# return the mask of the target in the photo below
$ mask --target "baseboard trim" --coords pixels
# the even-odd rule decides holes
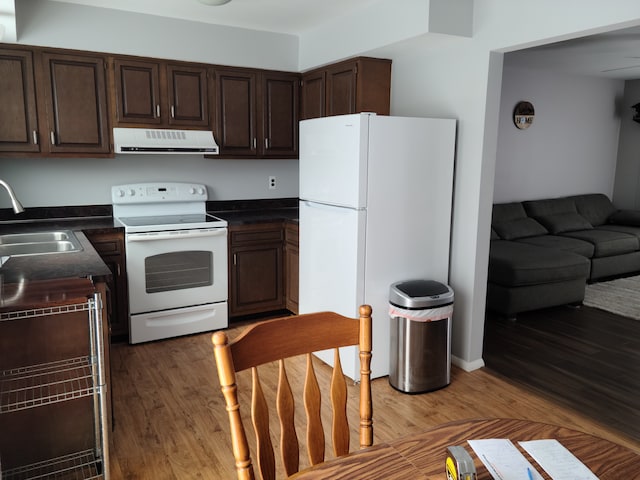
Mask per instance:
[[[482,358],[469,362],[453,355],[451,359],[452,364],[468,372],[476,370],[485,366],[485,362]]]

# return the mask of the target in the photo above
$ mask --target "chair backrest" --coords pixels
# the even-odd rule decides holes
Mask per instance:
[[[251,416],[255,431],[257,463],[263,480],[275,480],[275,457],[269,429],[268,408],[258,374],[258,365],[279,361],[279,376],[276,396],[277,410],[281,428],[280,443],[284,471],[288,477],[299,470],[299,445],[294,422],[294,397],[286,372],[284,358],[307,354],[304,388],[304,402],[307,420],[306,440],[310,465],[324,462],[325,439],[321,418],[320,390],[312,360],[312,352],[335,348],[333,373],[331,379],[330,398],[333,415],[332,428],[332,443],[335,457],[349,453],[349,427],[347,417],[347,387],[340,363],[338,347],[359,345],[360,379],[359,419],[360,448],[371,446],[373,442],[372,409],[370,374],[372,331],[370,306],[364,305],[359,308],[360,319],[345,317],[332,312],[320,312],[286,317],[260,322],[248,327],[231,344],[223,330],[213,334],[214,354],[221,387],[229,417],[233,451],[238,480],[255,479],[247,438],[241,418],[235,372],[252,369],[252,395]]]

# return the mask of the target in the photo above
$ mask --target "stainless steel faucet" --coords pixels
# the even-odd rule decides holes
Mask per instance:
[[[17,198],[13,190],[10,185],[1,179],[0,180],[0,184],[5,188],[8,193],[10,197],[14,213],[18,214],[24,212],[24,208]]]

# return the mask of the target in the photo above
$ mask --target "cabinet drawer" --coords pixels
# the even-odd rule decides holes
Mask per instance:
[[[101,255],[118,255],[122,253],[120,242],[116,239],[110,241],[104,241],[92,243],[97,252]]]
[[[258,243],[281,242],[283,241],[283,230],[280,223],[276,225],[260,226],[245,226],[241,227],[237,230],[233,227],[229,229],[230,244],[234,246],[238,245]]]
[[[123,233],[116,232],[114,233],[98,233],[84,232],[92,244],[92,245],[100,255],[120,255],[124,253],[124,237]]]

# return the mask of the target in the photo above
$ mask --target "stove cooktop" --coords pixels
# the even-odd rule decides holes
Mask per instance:
[[[117,217],[116,220],[129,232],[165,231],[170,230],[178,230],[204,228],[211,228],[226,227],[228,223],[224,220],[209,214],[162,215],[137,216],[133,217]]]

